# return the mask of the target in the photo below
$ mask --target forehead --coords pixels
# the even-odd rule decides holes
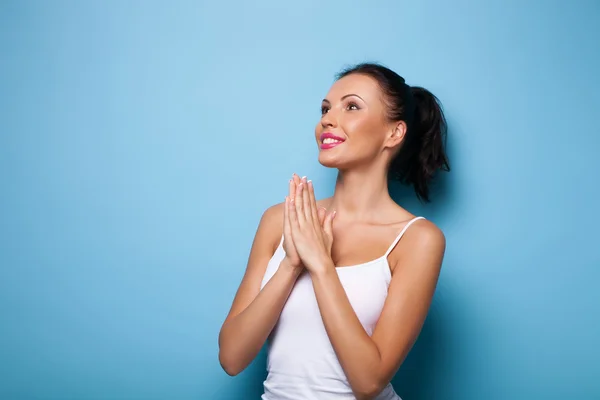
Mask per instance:
[[[355,73],[346,76],[336,81],[331,87],[327,95],[327,99],[331,101],[338,100],[345,95],[350,94],[354,94],[358,95],[367,101],[370,99],[372,100],[379,99],[381,94],[380,88],[376,80],[367,75]]]

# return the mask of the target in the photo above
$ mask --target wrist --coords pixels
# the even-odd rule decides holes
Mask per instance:
[[[303,265],[302,264],[298,265],[294,265],[286,256],[280,263],[279,270],[281,270],[291,274],[294,278],[296,278],[301,274],[304,269]]]
[[[309,269],[311,276],[318,279],[325,278],[333,273],[336,273],[335,265],[331,259],[329,259],[321,262],[314,267]]]

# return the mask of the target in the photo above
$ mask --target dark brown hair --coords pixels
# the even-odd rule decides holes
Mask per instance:
[[[387,101],[388,117],[390,121],[405,121],[407,128],[406,136],[400,150],[390,163],[388,174],[389,178],[398,180],[402,183],[413,186],[417,196],[421,201],[429,202],[429,185],[438,170],[450,171],[450,167],[445,148],[447,124],[438,98],[425,88],[416,86],[412,87],[406,84],[404,78],[388,68],[376,63],[362,63],[344,70],[337,75],[337,79],[352,74],[361,74],[369,76],[377,81]]]

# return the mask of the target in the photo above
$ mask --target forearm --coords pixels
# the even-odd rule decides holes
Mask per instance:
[[[219,336],[219,355],[220,361],[227,373],[231,375],[236,375],[246,368],[258,354],[276,323],[295,282],[299,275],[299,271],[286,265],[284,259],[274,275],[245,310],[224,323]]]
[[[366,398],[380,390],[381,386],[380,368],[381,358],[379,351],[376,345],[364,329],[354,311],[348,299],[345,291],[334,268],[328,268],[323,272],[311,274],[315,293],[324,325],[336,354],[353,390],[359,399]]]

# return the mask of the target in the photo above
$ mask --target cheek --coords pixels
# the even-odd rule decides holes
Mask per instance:
[[[381,123],[381,121],[375,118],[361,118],[348,121],[348,129],[353,130],[349,135],[351,139],[352,147],[352,152],[357,158],[371,159],[379,155],[385,139],[385,128]]]
[[[343,120],[342,128],[354,142],[362,141],[376,141],[376,139],[383,128],[378,120],[368,115],[358,115],[354,116],[349,116]]]

